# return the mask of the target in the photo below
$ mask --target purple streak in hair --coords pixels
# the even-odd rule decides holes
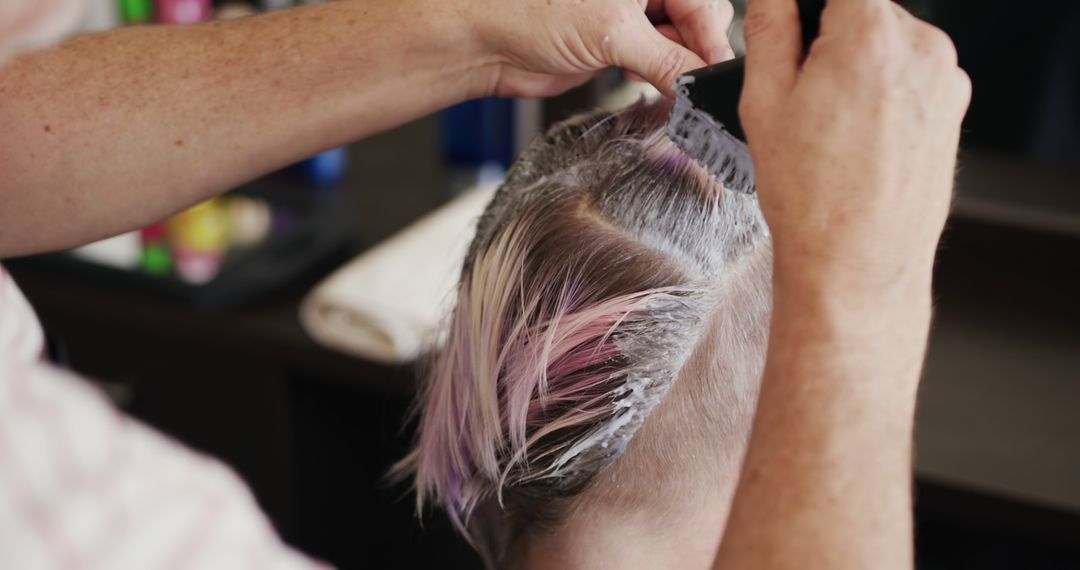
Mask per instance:
[[[516,280],[498,277],[499,267],[516,266],[510,258],[523,252],[512,243],[514,232],[507,232],[488,255],[481,255],[462,282],[449,336],[436,365],[423,408],[418,449],[405,461],[416,469],[415,483],[420,507],[430,498],[442,503],[449,513],[452,521],[467,538],[468,519],[478,504],[493,493],[499,498],[512,473],[519,482],[555,475],[550,471],[528,474],[529,449],[539,439],[563,430],[586,427],[604,416],[618,413],[609,389],[616,367],[604,366],[621,353],[612,335],[628,316],[646,307],[652,299],[672,293],[665,288],[618,296],[592,305],[584,300],[597,297],[584,282],[563,281],[554,307],[543,291],[520,292]],[[513,320],[504,320],[515,298],[523,309]],[[561,468],[572,456],[549,462]],[[494,328],[504,331],[500,336],[486,333]]]

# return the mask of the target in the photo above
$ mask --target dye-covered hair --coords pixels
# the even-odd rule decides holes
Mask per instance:
[[[594,113],[558,125],[523,152],[482,217],[462,270],[455,307],[449,319],[442,346],[430,366],[418,404],[419,428],[415,450],[397,467],[398,473],[413,474],[419,510],[429,501],[443,505],[458,528],[470,539],[470,518],[483,506],[513,510],[520,526],[553,518],[552,507],[583,492],[598,474],[614,462],[677,378],[701,339],[721,298],[724,271],[768,236],[754,197],[726,191],[662,135],[668,103],[641,103],[618,113]]]

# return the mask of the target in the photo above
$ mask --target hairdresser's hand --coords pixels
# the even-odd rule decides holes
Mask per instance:
[[[727,36],[734,13],[729,0],[464,0],[463,7],[478,24],[478,32],[485,51],[495,54],[495,62],[484,69],[482,92],[507,96],[545,96],[557,94],[583,83],[607,67],[619,66],[644,78],[668,95],[676,77],[684,72],[733,57]]]
[[[942,32],[914,18],[887,0],[827,0],[820,36],[804,62],[795,0],[749,0],[747,76],[741,111],[757,171],[759,198],[774,239],[773,314],[757,412],[743,469],[714,569],[818,567],[836,569],[912,570],[914,562],[911,485],[913,416],[931,316],[930,282],[933,259],[950,204],[961,120],[970,99],[970,82],[957,66],[955,48]]]
[[[842,294],[871,293],[876,306],[892,291],[902,304],[915,299],[928,310],[930,276],[935,252],[950,207],[961,122],[970,100],[971,84],[965,73],[958,68],[955,47],[943,32],[919,20],[887,0],[830,0],[824,13],[820,38],[813,44],[804,64],[794,0],[750,0],[746,29],[748,48],[747,78],[741,111],[756,165],[761,204],[774,236],[778,280],[815,281]]]

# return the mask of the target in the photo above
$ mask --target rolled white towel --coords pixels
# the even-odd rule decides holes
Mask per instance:
[[[382,363],[397,364],[415,359],[433,339],[440,323],[451,307],[452,297],[469,244],[474,234],[476,222],[494,193],[496,187],[490,185],[472,189],[349,262],[318,285],[301,304],[301,320],[308,333],[318,342],[337,350]]]

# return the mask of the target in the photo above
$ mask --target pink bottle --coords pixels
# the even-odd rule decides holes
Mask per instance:
[[[190,24],[210,20],[212,13],[211,0],[156,0],[156,14],[158,23],[165,24]]]

